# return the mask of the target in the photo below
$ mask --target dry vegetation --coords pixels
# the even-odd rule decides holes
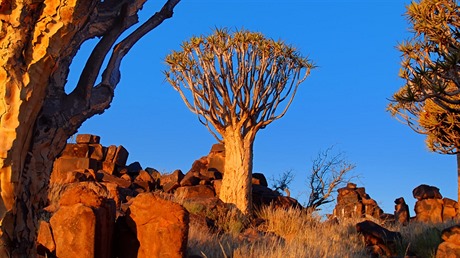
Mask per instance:
[[[338,224],[323,222],[316,216],[297,209],[282,210],[267,207],[257,212],[258,216],[266,221],[257,227],[249,225],[249,230],[244,231],[242,223],[231,213],[220,215],[217,220],[220,230],[213,231],[193,222],[190,224],[188,250],[189,255],[198,255],[209,258],[213,257],[262,257],[266,258],[313,257],[369,257],[360,235],[357,234],[355,226],[358,220],[347,220]],[[432,225],[434,224],[412,223],[407,226],[385,225],[388,229],[401,232],[403,239],[398,246],[398,256],[402,257],[415,254],[419,257],[435,257],[435,251],[441,240],[441,230],[456,223],[453,221],[449,223]],[[244,232],[253,232],[252,237],[247,237]],[[184,205],[188,209],[194,209],[192,205]]]

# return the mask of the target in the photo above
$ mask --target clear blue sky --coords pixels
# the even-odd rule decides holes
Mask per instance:
[[[311,168],[311,162],[318,152],[335,144],[335,149],[345,152],[348,160],[357,166],[353,173],[361,177],[357,184],[366,187],[367,193],[378,202],[385,212],[394,213],[394,199],[403,196],[409,204],[412,214],[414,201],[411,190],[422,183],[438,186],[444,196],[456,199],[457,183],[455,157],[431,153],[425,148],[424,137],[394,119],[385,111],[388,99],[404,82],[398,78],[400,55],[395,46],[410,35],[404,13],[409,0],[244,0],[190,0],[181,2],[176,8],[174,16],[139,42],[124,60],[122,67],[122,80],[116,90],[115,98],[110,109],[100,116],[93,117],[81,127],[79,133],[93,133],[101,136],[103,145],[123,145],[130,153],[129,162],[139,161],[144,168],[150,166],[162,172],[170,172],[178,168],[187,173],[194,160],[206,155],[215,140],[207,130],[185,106],[179,96],[165,80],[162,71],[166,69],[163,60],[170,51],[180,49],[180,43],[194,35],[209,34],[215,27],[242,28],[263,33],[269,37],[282,40],[297,47],[302,54],[310,57],[318,67],[302,85],[290,109],[285,116],[257,134],[254,150],[254,172],[263,172],[269,179],[291,169],[296,176],[291,188],[292,195],[305,203],[307,192],[306,178]],[[69,84],[73,84],[88,50],[83,46],[80,58],[73,63]],[[164,1],[149,0],[142,11],[143,15],[151,14],[160,8]]]

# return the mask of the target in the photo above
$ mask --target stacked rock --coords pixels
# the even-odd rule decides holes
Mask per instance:
[[[338,190],[337,204],[333,212],[335,217],[344,218],[355,218],[370,217],[379,218],[383,213],[382,209],[377,205],[376,201],[371,198],[365,191],[365,187],[357,187],[357,185],[353,183],[348,183],[346,187],[339,189]]]
[[[438,188],[433,186],[423,184],[413,189],[413,195],[417,200],[416,204],[414,209],[416,214],[416,221],[424,222],[439,223],[448,220],[453,219],[457,217],[458,209],[458,204],[453,200],[447,198],[443,198]]]

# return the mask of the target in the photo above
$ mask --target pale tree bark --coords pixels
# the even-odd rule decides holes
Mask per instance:
[[[255,134],[246,135],[246,137],[242,137],[238,130],[228,127],[223,135],[225,150],[225,160],[223,180],[219,195],[219,197],[223,202],[232,204],[245,215],[252,214],[252,175],[253,153],[253,144]]]
[[[110,105],[115,87],[120,81],[120,67],[121,61],[135,43],[145,34],[172,16],[173,9],[180,0],[168,1],[163,8],[119,43],[115,45],[121,34],[138,22],[137,12],[142,8],[145,0],[107,0],[103,1],[89,0],[70,0],[64,1],[50,0],[26,1],[1,1],[0,10],[0,193],[0,257],[36,257],[35,244],[37,225],[41,210],[47,203],[47,188],[54,160],[64,147],[68,138],[75,133],[84,121],[93,115],[103,113]],[[91,54],[75,88],[69,95],[65,93],[64,88],[69,72],[69,66],[83,42],[94,37],[100,37],[99,41]],[[109,61],[106,67],[102,67],[104,59],[110,55]],[[103,71],[101,83],[95,84],[97,77]]]

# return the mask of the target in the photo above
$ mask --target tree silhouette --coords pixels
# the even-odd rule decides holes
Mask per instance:
[[[397,116],[417,132],[427,135],[426,142],[430,150],[445,154],[456,154],[459,184],[458,197],[460,201],[460,118],[460,41],[460,10],[455,0],[423,0],[419,2],[414,2],[409,5],[407,11],[407,16],[412,25],[413,37],[409,40],[398,45],[402,55],[402,59],[400,75],[406,82],[393,96],[393,101],[389,104],[388,109],[393,116]]]
[[[182,44],[182,51],[172,53],[166,57],[166,62],[170,69],[165,72],[168,81],[178,92],[189,109],[194,113],[198,115],[199,119],[218,140],[223,142],[225,146],[225,161],[223,181],[220,192],[220,197],[224,202],[233,204],[244,214],[252,214],[251,180],[252,176],[253,144],[257,132],[285,114],[295,95],[299,85],[308,76],[313,65],[293,48],[280,41],[265,38],[261,33],[256,33],[243,30],[230,34],[227,29],[216,29],[213,35],[205,37],[194,37]]]

